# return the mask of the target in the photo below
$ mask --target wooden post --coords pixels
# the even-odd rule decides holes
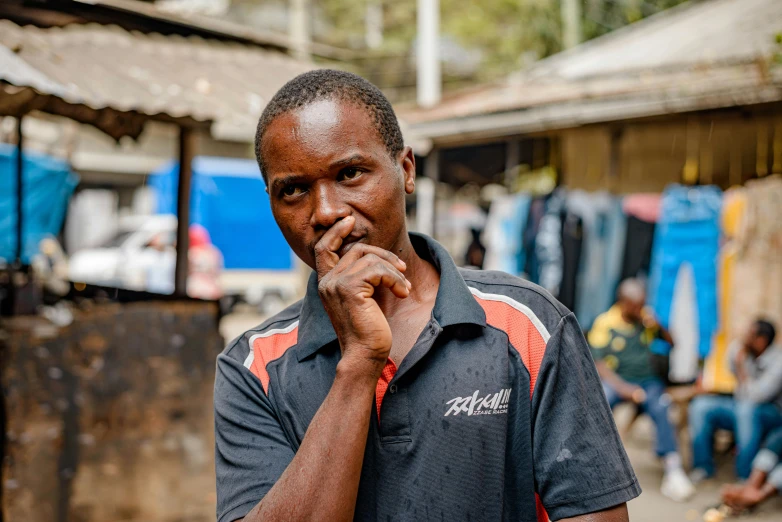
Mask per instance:
[[[569,49],[576,46],[580,43],[582,38],[581,31],[581,4],[580,0],[562,0],[560,6],[562,19],[563,37],[563,49]]]
[[[508,189],[512,191],[515,187],[511,187],[518,178],[520,159],[520,141],[516,138],[506,141],[506,147],[505,170],[503,182]]]
[[[440,102],[442,85],[441,70],[439,33],[440,29],[440,0],[417,0],[417,37],[416,60],[417,75],[416,84],[418,105],[425,108],[434,106]]]
[[[189,241],[190,202],[192,171],[192,163],[194,156],[194,135],[193,130],[185,127],[180,127],[179,152],[179,169],[177,199],[177,222],[175,284],[174,294],[181,297],[187,296],[188,257]]]
[[[17,136],[18,140],[17,145],[16,168],[16,182],[17,202],[16,211],[17,215],[16,226],[16,263],[19,268],[23,265],[22,259],[24,243],[23,229],[24,215],[23,209],[24,205],[24,185],[23,181],[24,175],[24,169],[23,146],[24,139],[22,130],[23,116],[19,115],[17,118]]]
[[[416,231],[435,237],[436,232],[435,227],[436,209],[436,186],[439,179],[438,165],[439,161],[439,151],[434,147],[424,159],[423,176],[416,179]]]

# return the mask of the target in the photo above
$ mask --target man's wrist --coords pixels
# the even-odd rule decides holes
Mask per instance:
[[[337,370],[336,374],[337,378],[342,378],[359,385],[364,384],[370,386],[374,389],[382,372],[385,362],[375,359],[352,357],[343,357],[337,365]]]

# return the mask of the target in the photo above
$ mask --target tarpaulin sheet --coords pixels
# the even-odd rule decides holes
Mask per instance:
[[[23,156],[23,239],[22,260],[23,264],[29,264],[38,251],[40,241],[48,235],[58,235],[62,227],[69,199],[78,182],[78,177],[72,173],[67,162],[42,154],[26,151]],[[17,173],[16,169],[17,147],[6,144],[0,144],[0,263],[14,261],[16,256],[17,236]]]
[[[287,270],[293,268],[293,254],[272,216],[268,195],[257,164],[254,160],[199,156],[193,160],[190,214],[190,222],[204,226],[209,232],[213,243],[222,252],[226,269],[242,269]],[[176,214],[178,176],[179,172],[178,161],[166,165],[149,178],[148,184],[157,191],[157,212],[161,214]]]

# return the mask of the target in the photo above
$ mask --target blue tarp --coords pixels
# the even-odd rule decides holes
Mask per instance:
[[[293,254],[272,216],[268,195],[257,164],[254,160],[199,156],[194,159],[191,197],[190,220],[205,227],[209,231],[212,241],[222,252],[226,269],[291,269],[293,265]],[[155,189],[158,197],[157,212],[161,214],[176,214],[178,174],[178,161],[166,165],[149,178],[149,185]]]
[[[23,156],[23,191],[24,195],[23,212],[23,239],[22,260],[23,264],[29,264],[39,249],[39,243],[47,235],[58,235],[62,227],[69,199],[78,182],[78,177],[72,173],[67,162],[39,153],[25,152]],[[17,241],[17,178],[16,165],[17,149],[14,145],[0,144],[0,261],[12,262],[15,258]]]

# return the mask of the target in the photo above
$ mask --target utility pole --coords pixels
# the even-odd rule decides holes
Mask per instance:
[[[310,29],[308,21],[308,15],[310,11],[310,0],[290,0],[289,7],[289,36],[292,44],[291,48],[292,54],[295,58],[302,60],[310,60]]]
[[[435,105],[441,100],[441,73],[439,51],[439,0],[417,0],[417,101],[420,107],[430,107]]]
[[[581,26],[582,11],[581,0],[561,0],[561,9],[563,33],[563,48],[568,49],[576,46],[582,41]]]
[[[383,42],[383,8],[381,0],[369,0],[367,6],[365,17],[365,41],[367,48],[374,50],[380,48]]]

